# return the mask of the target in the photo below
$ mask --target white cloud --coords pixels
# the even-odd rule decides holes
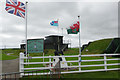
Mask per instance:
[[[0,37],[3,38],[7,38],[5,39],[10,38],[13,36],[11,35],[5,34],[1,34]]]
[[[25,25],[14,25],[13,27],[17,30],[21,31],[25,31]]]

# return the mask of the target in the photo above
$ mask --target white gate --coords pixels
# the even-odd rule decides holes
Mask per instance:
[[[62,67],[61,74],[68,73],[75,73],[88,72],[103,71],[116,70],[120,70],[120,69],[118,65],[120,65],[120,63],[118,63],[120,59],[120,58],[114,58],[109,56],[120,56],[120,54],[102,54],[86,55],[80,55],[82,56],[77,55],[63,56],[52,56],[36,57],[24,57],[24,54],[22,53],[20,53],[20,57],[19,60],[20,58],[19,62],[20,60],[19,64],[20,62],[19,67],[19,71],[22,72],[26,70],[49,70],[47,69],[51,70],[55,67],[52,65],[54,61],[53,58],[56,58],[63,57],[67,60],[63,62],[60,64],[66,63],[69,65],[65,67],[64,65],[63,69]],[[35,62],[25,62],[26,60],[24,59],[31,59],[29,60],[36,59],[44,59],[42,58],[47,59],[49,60],[46,60],[46,62],[41,61],[40,63],[40,61],[38,62],[39,61]],[[25,67],[25,65],[33,65],[36,64],[46,64],[49,66],[34,67],[35,66],[31,67]],[[42,72],[40,73],[29,73],[30,76],[31,75],[46,75],[51,73],[49,72]],[[21,76],[27,76],[28,74],[26,74],[22,73]],[[94,62],[97,64],[89,64],[91,61],[92,63]],[[79,60],[79,57],[81,57],[81,60]],[[84,58],[87,57],[88,59],[88,60]],[[85,69],[80,69],[82,68],[87,68]],[[99,59],[94,59],[94,58],[98,58]],[[90,67],[94,67],[95,68],[93,68]],[[88,68],[92,68],[91,69],[90,69]],[[114,62],[115,61],[117,62]],[[85,65],[86,64],[88,65]],[[112,66],[114,67],[111,67]],[[99,68],[101,69],[98,69]]]

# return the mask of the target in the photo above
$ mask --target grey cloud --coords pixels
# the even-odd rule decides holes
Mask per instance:
[[[105,38],[116,37],[118,36],[117,30],[118,30],[117,20],[118,16],[117,11],[118,8],[117,3],[113,2],[105,2],[101,3],[91,2],[93,3],[85,2],[80,3],[76,2],[29,2],[28,5],[28,38],[40,37],[44,37],[47,35],[54,34],[58,34],[57,29],[56,27],[52,26],[49,25],[50,21],[59,19],[59,25],[60,28],[64,28],[63,31],[64,35],[64,39],[71,39],[72,43],[73,48],[74,47],[78,46],[78,38],[79,40],[78,34],[76,35],[68,35],[66,31],[66,28],[70,26],[73,22],[77,20],[77,16],[80,15],[81,17],[81,25],[82,23],[81,30],[81,43],[84,44],[90,42],[88,41],[92,41]],[[24,29],[17,28],[17,26],[15,25],[21,26],[25,26],[25,20],[13,15],[6,13],[6,11],[2,11],[2,20],[3,20],[2,23],[3,33],[11,35],[12,37],[8,39],[4,37],[3,36],[3,40],[5,40],[4,44],[5,44],[12,47],[17,47],[24,38],[25,40],[25,27],[23,27]],[[61,34],[61,30],[59,28],[60,32],[59,34]],[[13,39],[16,38],[15,40]],[[12,44],[13,43],[15,44]]]

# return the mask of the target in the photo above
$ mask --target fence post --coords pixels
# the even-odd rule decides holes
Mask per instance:
[[[106,56],[106,52],[104,55],[104,68],[106,72],[107,70],[107,63]]]
[[[24,63],[24,59],[21,59],[24,57],[24,53],[21,52],[19,56],[19,72],[23,72],[25,71],[21,69],[24,68],[24,64],[22,63]],[[25,73],[20,73],[20,77],[23,77],[21,76]]]
[[[51,63],[51,56],[49,56],[49,60],[50,64],[49,62],[50,69],[50,71],[52,66]]]
[[[78,61],[79,64],[79,70],[81,73],[81,56],[80,54],[78,58],[79,62]]]
[[[52,73],[53,75],[52,71],[51,66],[52,68],[51,61],[51,56],[49,54],[49,61],[50,73],[50,78],[52,78]]]

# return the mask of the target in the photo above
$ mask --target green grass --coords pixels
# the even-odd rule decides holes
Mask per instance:
[[[83,80],[120,80],[119,73],[120,75],[120,71],[110,71],[104,72],[106,71],[102,72],[87,72],[81,73],[67,74],[61,74],[60,77],[62,77],[58,80],[69,80],[73,79],[78,80],[82,79]],[[29,78],[33,79],[31,80],[41,79],[42,80],[43,79],[48,80],[46,79],[50,79],[50,75],[44,76],[46,75],[42,76],[28,76],[30,77],[27,76],[20,79],[21,80],[27,80]],[[52,76],[55,77],[55,76],[56,75]]]
[[[24,50],[16,49],[4,49],[2,50],[1,51],[0,60],[10,60],[15,59],[19,57],[19,53],[22,52],[24,52]],[[6,55],[9,53],[13,53],[14,54]]]
[[[109,71],[107,72],[88,72],[82,73],[68,74],[63,74],[62,77],[65,78],[80,78],[78,79],[83,78],[113,78],[120,79],[118,74],[120,74],[120,71]]]
[[[113,39],[101,39],[103,40],[98,40],[93,42],[87,47],[83,50],[82,54],[100,54],[104,52],[112,40]],[[84,51],[87,49],[88,49],[88,52]]]
[[[0,60],[10,60],[18,58],[17,56],[9,56],[5,54],[1,54],[0,57],[1,57]]]
[[[21,52],[24,52],[24,50],[16,49],[3,49],[2,52],[3,54],[12,53],[14,54],[10,54],[14,56],[19,56],[20,51]]]
[[[111,41],[113,39],[101,39],[103,40],[98,40],[93,42],[87,47],[83,50],[82,55],[87,54],[99,54],[103,53]],[[10,57],[12,58],[8,58],[7,60],[12,59],[15,59],[15,57],[13,57],[14,56],[18,56],[16,58],[19,57],[19,53],[22,52],[24,52],[24,50],[16,49],[3,49],[2,52],[3,56],[2,54],[3,59],[1,57],[0,60],[5,60],[6,60],[6,57]],[[78,55],[79,53],[79,48],[71,48],[67,49],[65,52],[64,50],[64,55]],[[45,51],[44,49],[45,56],[49,56],[49,55],[53,56],[54,55],[54,51],[56,50],[53,49],[46,49]],[[42,56],[43,53],[30,53],[30,56]],[[4,54],[8,54],[6,53],[14,53],[10,55],[14,55],[13,56],[8,56]],[[88,52],[85,51],[85,49],[88,49]]]
[[[2,60],[2,50],[0,50],[0,60]]]
[[[79,48],[71,48],[67,49],[65,52],[64,50],[64,55],[78,55],[79,53]]]
[[[92,77],[97,78],[117,78],[118,80],[118,71],[109,71],[107,72],[96,72],[84,73],[68,74],[63,74],[62,77],[65,78],[94,78]],[[95,41],[89,45],[86,49],[88,49],[88,52],[87,52],[84,50],[83,49],[82,55],[87,54],[99,54],[103,53],[111,41],[113,39],[105,39],[101,40]],[[3,57],[1,58],[0,59],[1,60],[8,60],[15,59],[19,57],[19,54],[20,52],[24,52],[24,50],[20,50],[18,49],[16,50],[12,49],[4,49],[6,50],[2,50],[2,56],[0,53],[0,57]],[[79,48],[69,48],[71,49],[66,49],[68,50],[64,51],[64,55],[78,55],[79,53]],[[56,50],[52,49],[47,49],[45,50],[44,50],[44,55],[46,56],[50,56],[48,55],[54,56],[54,51]],[[105,63],[103,61],[99,61],[97,62],[81,62],[82,65],[88,65],[101,64]],[[31,64],[33,65],[25,65],[25,68],[39,67],[43,67],[46,65],[40,64],[33,64],[35,65]],[[103,65],[101,68],[101,66],[99,67],[85,67],[80,69],[84,70],[99,69],[104,69]],[[86,60],[99,59],[103,59],[103,57],[82,57],[81,61],[82,60]],[[42,56],[43,54],[43,53],[30,53],[30,56],[34,57],[37,56]],[[43,59],[30,59],[30,62],[43,62]],[[113,68],[120,68],[120,66],[109,66],[107,67],[108,69]],[[116,61],[107,61],[108,64],[114,63],[118,63],[117,59]],[[72,58],[66,58],[66,60],[78,60],[78,58],[74,58],[70,57]],[[72,66],[74,66],[78,65],[78,61],[77,63],[72,63]],[[10,55],[11,56],[6,55],[6,53],[14,53]],[[48,63],[49,59],[44,59],[46,63],[47,61]],[[113,57],[107,57],[110,59],[115,58]],[[42,76],[37,76],[37,78],[41,77]],[[30,70],[25,70],[28,71],[32,71]],[[70,71],[74,71],[76,70],[72,70]],[[70,65],[70,63],[67,64]],[[75,69],[78,70],[78,69],[79,68]],[[48,72],[47,70],[46,72]],[[42,77],[44,77],[43,75]],[[36,79],[36,76],[35,77]]]

